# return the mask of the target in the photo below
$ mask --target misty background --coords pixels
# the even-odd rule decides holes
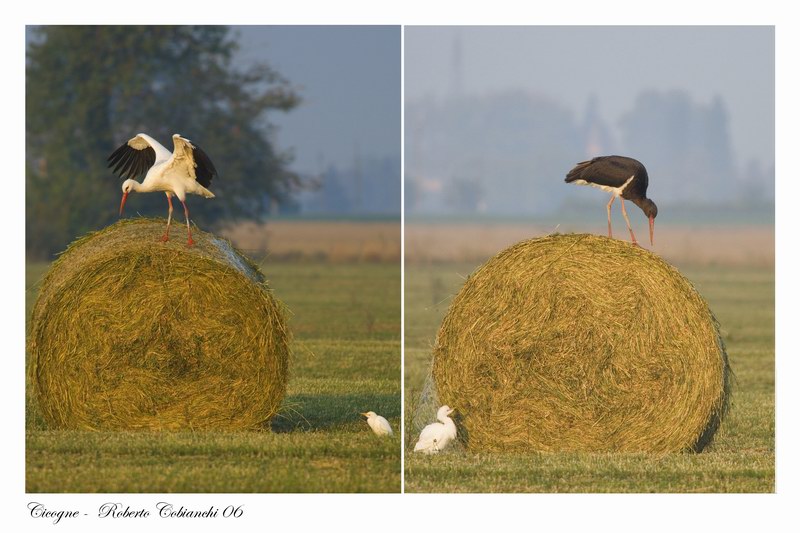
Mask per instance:
[[[170,135],[180,133],[203,147],[219,171],[212,188],[216,198],[213,202],[190,201],[192,218],[204,227],[219,230],[245,222],[260,224],[277,218],[399,220],[401,205],[401,42],[399,26],[30,26],[26,27],[26,248],[30,257],[50,258],[78,235],[104,227],[117,219],[121,180],[107,166],[107,157],[121,144],[140,132],[148,133],[171,149]],[[136,195],[129,204],[129,214],[164,217],[167,203],[153,195]]]
[[[401,51],[399,26],[231,26],[231,35],[238,47],[231,60],[235,68],[246,69],[254,64],[267,63],[290,82],[302,100],[301,104],[290,112],[270,115],[271,141],[292,153],[291,167],[308,181],[309,189],[298,193],[294,204],[277,207],[278,213],[334,214],[339,213],[400,215],[401,93]],[[36,26],[26,26],[26,45],[37,41]]]
[[[284,207],[283,212],[301,215],[400,215],[401,167],[401,55],[399,26],[232,26],[240,46],[234,61],[242,66],[266,61],[294,84],[302,98],[302,103],[290,113],[271,116],[278,144],[291,148],[294,158],[292,166],[311,185],[296,194],[296,209]]]
[[[606,194],[589,187],[566,186],[562,178],[575,163],[598,155],[623,154],[642,160],[651,176],[648,194],[659,206],[659,222],[708,221],[774,222],[774,29],[770,27],[692,27],[405,27],[405,207],[409,219],[447,216],[512,217],[567,220],[605,217]]]

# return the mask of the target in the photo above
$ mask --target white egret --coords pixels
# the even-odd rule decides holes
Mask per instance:
[[[436,422],[428,425],[423,429],[415,446],[414,451],[429,454],[435,454],[447,447],[456,437],[457,431],[455,423],[448,415],[452,414],[455,411],[444,404],[437,412],[437,419],[441,422]]]
[[[393,433],[392,429],[388,421],[383,417],[372,411],[359,414],[366,417],[368,424],[376,435],[383,436],[391,436]]]
[[[114,167],[113,172],[121,177],[129,177],[122,185],[122,198],[119,211],[121,217],[129,192],[165,191],[169,206],[167,226],[161,241],[169,241],[169,232],[173,209],[171,196],[176,195],[183,205],[187,225],[188,237],[187,246],[194,245],[189,220],[189,211],[185,202],[187,192],[209,198],[214,198],[214,194],[209,191],[212,178],[218,174],[214,165],[205,153],[191,141],[177,134],[173,134],[174,152],[170,151],[148,135],[141,133],[122,145],[109,156],[109,167]],[[140,183],[131,179],[144,174],[144,180]]]

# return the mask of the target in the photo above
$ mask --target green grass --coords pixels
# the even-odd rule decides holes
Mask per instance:
[[[280,414],[272,422],[270,431],[180,433],[49,431],[30,396],[27,402],[26,461],[26,490],[35,492],[400,492],[400,274],[398,265],[374,264],[324,265],[263,262],[261,266],[275,292],[291,311],[290,326],[295,336],[288,391]],[[395,429],[395,438],[383,439],[374,436],[358,413],[371,409],[387,417]],[[31,263],[27,268],[26,317],[30,315],[38,284],[48,265]]]
[[[710,447],[700,454],[683,453],[658,456],[643,454],[579,454],[573,453],[477,454],[456,450],[430,457],[411,453],[416,433],[409,430],[406,441],[405,488],[406,492],[774,492],[775,461],[774,342],[774,270],[765,269],[722,267],[696,268],[680,268],[704,296],[719,320],[735,375],[731,409]],[[407,265],[405,273],[405,375],[407,428],[416,408],[429,371],[432,343],[451,296],[458,291],[464,279],[477,265],[473,264],[441,264],[437,265]]]

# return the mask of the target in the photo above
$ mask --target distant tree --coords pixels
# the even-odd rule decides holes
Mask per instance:
[[[484,197],[484,190],[482,185],[478,179],[474,179],[455,177],[448,185],[445,190],[445,203],[456,212],[463,213],[473,213],[478,211]]]
[[[345,213],[353,210],[354,206],[353,198],[354,194],[352,187],[348,189],[347,182],[352,183],[352,175],[344,173],[335,166],[332,165],[323,173],[322,182],[317,199],[318,203],[315,210],[319,213],[331,214],[334,213]]]
[[[410,176],[407,174],[403,180],[404,194],[404,202],[406,213],[412,213],[416,210],[421,199],[421,192],[418,179],[414,176]]]
[[[583,144],[585,147],[585,157],[593,157],[616,153],[615,143],[610,129],[601,116],[599,98],[595,95],[591,95],[586,104],[583,116],[582,122],[579,126]]]
[[[564,198],[575,194],[562,182],[566,171],[583,156],[585,147],[574,117],[567,107],[545,96],[518,91],[506,91],[477,96],[466,96],[457,100],[437,101],[431,98],[408,102],[405,108],[405,121],[412,125],[413,133],[406,141],[405,164],[406,172],[415,175],[420,183],[442,182],[442,190],[419,189],[417,199],[417,212],[435,214],[443,210],[468,213],[485,210],[491,213],[531,215],[552,212]]]
[[[651,90],[640,93],[633,108],[622,117],[621,125],[625,153],[641,160],[647,166],[650,177],[657,177],[659,183],[673,182],[657,192],[666,201],[685,201],[697,203],[723,203],[734,197],[734,189],[737,184],[735,163],[730,138],[727,112],[721,98],[716,96],[710,105],[695,104],[686,91],[659,91]]]
[[[306,187],[302,199],[302,209],[305,213],[326,214],[367,214],[398,215],[400,211],[401,184],[400,175],[400,159],[395,157],[368,157],[354,159],[353,165],[345,167],[331,165],[318,177],[307,180],[314,186]]]
[[[401,210],[401,180],[400,173],[401,163],[399,158],[391,157],[366,157],[362,164],[364,177],[363,184],[364,203],[362,211],[375,214],[399,214]]]
[[[114,220],[121,184],[106,167],[106,157],[120,144],[140,132],[147,132],[171,149],[171,134],[178,132],[200,145],[211,157],[221,176],[212,188],[217,196],[216,200],[192,202],[192,215],[206,224],[226,218],[249,218],[263,216],[274,202],[287,202],[300,181],[288,168],[293,154],[277,150],[272,142],[273,128],[266,119],[268,111],[288,111],[299,103],[299,97],[286,79],[266,65],[256,65],[243,72],[232,67],[232,60],[237,45],[228,27],[190,26],[97,26],[46,26],[38,29],[27,50],[26,109],[27,124],[26,243],[30,255],[49,256],[86,230],[97,229]],[[164,198],[134,199],[131,211],[164,214],[166,204]]]
[[[742,205],[762,205],[774,202],[775,197],[774,180],[774,168],[764,168],[760,160],[752,158],[747,161],[744,169],[739,190],[739,200]]]
[[[704,154],[709,165],[731,186],[731,180],[736,174],[733,151],[729,127],[729,121],[727,109],[720,95],[715,95],[710,105],[704,111],[701,124],[702,138],[700,143],[706,147]]]

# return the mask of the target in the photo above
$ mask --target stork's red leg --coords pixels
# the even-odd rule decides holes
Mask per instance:
[[[612,239],[612,234],[611,213],[611,208],[614,201],[616,197],[616,195],[612,195],[610,202],[607,204],[608,224],[608,237]]]
[[[171,200],[171,193],[167,192],[166,194],[169,206],[168,213],[168,221],[165,232],[161,239],[164,243],[169,240],[169,233],[171,222],[172,215],[173,211],[173,206]]]
[[[183,200],[181,200],[182,205],[183,204],[186,221],[187,225],[188,237],[187,246],[191,246],[195,244],[192,238],[190,224],[189,211],[187,206]]]
[[[631,227],[630,222],[627,215],[624,203],[624,199],[620,196],[620,201],[622,208],[622,212],[624,217],[626,221],[627,226],[631,236],[632,243],[637,246],[639,245],[636,239],[633,231]]]

